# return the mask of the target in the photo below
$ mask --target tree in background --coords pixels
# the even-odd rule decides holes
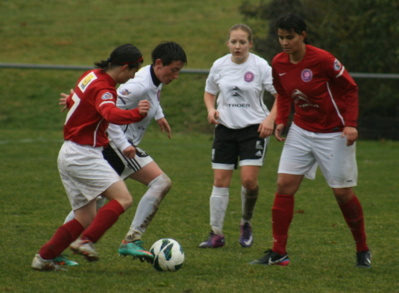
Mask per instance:
[[[311,44],[329,51],[339,58],[350,72],[375,73],[399,73],[399,0],[393,0],[302,0],[261,0],[256,4],[248,0],[245,0],[239,8],[249,25],[253,28],[255,41],[254,48],[260,55],[271,61],[274,55],[281,51],[276,34],[275,23],[280,15],[290,12],[294,12],[303,16],[307,22],[309,40]],[[396,78],[392,80],[370,79],[357,79],[360,91],[360,109],[361,117],[399,117],[399,82]]]

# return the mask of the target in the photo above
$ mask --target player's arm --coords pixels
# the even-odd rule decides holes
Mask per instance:
[[[268,136],[272,135],[274,129],[274,125],[276,117],[277,111],[277,105],[276,100],[277,94],[274,94],[275,100],[273,104],[272,108],[269,114],[262,122],[259,126],[258,130],[259,134],[259,137],[264,138],[268,137]]]
[[[347,146],[353,145],[358,137],[357,125],[358,113],[358,86],[345,68],[335,57],[331,56],[329,62],[332,62],[333,66],[328,66],[328,73],[331,79],[332,79],[341,87],[343,92],[346,93],[341,97],[344,101],[345,106],[344,123],[345,123],[344,128],[342,132],[342,137],[347,137]]]
[[[127,139],[124,133],[119,125],[114,124],[110,123],[107,130],[108,135],[109,139],[113,142],[118,149],[123,151],[131,146],[131,144]]]
[[[273,83],[278,93],[275,101],[276,105],[276,118],[275,122],[276,126],[275,131],[275,136],[278,141],[282,141],[286,140],[282,136],[283,131],[288,121],[291,108],[291,98],[285,94],[284,88],[282,86],[279,80],[278,74],[273,69],[273,76],[274,78]]]
[[[70,108],[70,102],[71,96],[72,96],[74,92],[72,88],[69,95],[65,93],[62,93],[60,94],[61,98],[59,98],[59,105],[62,106],[61,111],[62,112],[66,111],[65,110]]]
[[[161,131],[167,133],[169,139],[171,139],[172,135],[171,132],[171,128],[169,124],[165,118],[163,117],[155,121],[157,122],[159,126]]]
[[[344,100],[346,109],[345,110],[345,114],[344,118],[345,122],[345,126],[357,127],[358,113],[358,86],[347,71],[345,70],[344,74],[338,78],[339,85],[344,89],[345,93]]]
[[[220,122],[216,121],[219,119],[219,113],[215,108],[216,95],[210,94],[212,93],[205,92],[204,95],[204,102],[207,109],[208,114],[207,118],[209,123],[213,124],[217,124]]]
[[[344,128],[341,136],[343,137],[346,136],[347,140],[347,146],[353,145],[356,140],[357,140],[358,136],[358,132],[356,128],[355,127],[345,126]]]
[[[357,127],[358,111],[358,89],[357,85],[346,70],[344,74],[340,79],[340,80],[344,87],[346,91],[345,100],[345,105],[346,107],[344,121],[345,119],[345,126],[342,133],[342,136],[346,136],[347,140],[347,146],[353,145],[358,138],[358,132],[356,128]]]
[[[164,115],[163,110],[160,104],[159,104],[154,116],[154,118],[159,126],[161,131],[162,132],[166,132],[167,134],[169,139],[171,139],[172,135],[171,127],[170,126]]]
[[[147,114],[150,108],[150,102],[147,100],[143,100],[139,101],[137,108],[129,110],[125,110],[118,108],[115,104],[116,98],[112,92],[112,91],[103,90],[96,94],[95,107],[102,117],[110,123],[116,124],[120,125],[133,123],[141,121]]]

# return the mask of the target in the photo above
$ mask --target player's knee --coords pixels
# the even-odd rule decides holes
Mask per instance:
[[[249,189],[244,186],[242,186],[242,191],[244,195],[248,198],[256,198],[258,196],[259,192],[259,187],[260,186],[256,185],[255,188]]]
[[[277,184],[277,193],[279,194],[290,195],[294,195],[296,190],[292,185],[287,182],[282,182],[278,181]]]
[[[162,174],[161,175],[163,179],[162,180],[164,188],[163,188],[166,193],[170,190],[172,186],[172,182],[170,178],[165,174],[164,173]]]
[[[119,197],[116,199],[119,203],[124,209],[125,210],[126,210],[132,205],[133,201],[133,199],[131,195],[127,196]]]
[[[246,179],[242,180],[242,186],[248,191],[254,191],[258,189],[258,182],[259,181],[255,180],[248,178],[250,179]]]
[[[160,195],[162,198],[166,196],[166,195],[170,190],[172,186],[172,182],[170,178],[164,173],[163,173],[157,177],[149,183],[148,187],[155,190],[158,190]]]
[[[336,199],[339,204],[344,204],[348,202],[353,198],[354,194],[352,188],[333,188],[333,192]]]

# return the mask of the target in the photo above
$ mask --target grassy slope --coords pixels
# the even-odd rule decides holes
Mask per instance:
[[[240,1],[236,0],[232,1],[110,1],[17,1],[0,1],[0,33],[3,40],[7,40],[0,48],[0,62],[9,63],[60,64],[92,66],[93,62],[105,59],[113,48],[122,43],[131,42],[138,46],[143,52],[146,64],[150,63],[150,52],[160,41],[173,40],[181,44],[185,49],[188,56],[188,68],[199,68],[208,69],[214,60],[227,52],[225,41],[229,27],[233,24],[242,21],[238,8]],[[0,128],[16,127],[25,128],[53,129],[62,125],[63,116],[59,115],[57,104],[59,93],[72,87],[81,72],[76,71],[26,70],[2,69],[0,75],[3,84],[2,93],[3,106],[0,112]],[[174,127],[175,131],[196,130],[209,130],[205,117],[205,112],[202,99],[205,76],[182,74],[180,79],[164,89],[162,99],[166,115],[176,122]],[[190,109],[198,109],[195,113]]]

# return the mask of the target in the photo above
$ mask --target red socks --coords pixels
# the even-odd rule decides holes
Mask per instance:
[[[57,257],[68,247],[70,243],[77,239],[84,229],[82,225],[75,219],[73,219],[58,228],[51,239],[40,249],[39,254],[42,258],[47,259],[53,259]]]
[[[117,200],[112,200],[99,210],[96,216],[93,221],[90,225],[83,233],[81,237],[83,239],[88,239],[94,243],[96,243],[101,237],[118,219],[120,215],[124,212],[124,208],[121,205]]]
[[[283,256],[286,252],[286,247],[289,227],[293,217],[294,209],[294,196],[284,195],[278,194],[276,193],[272,210],[273,249],[271,250]],[[348,202],[339,206],[346,221],[350,229],[356,244],[356,251],[365,251],[369,250],[366,241],[365,225],[362,207],[357,197],[353,195],[353,198]]]
[[[346,203],[339,206],[346,221],[350,229],[356,244],[356,249],[359,253],[359,251],[364,251],[369,250],[366,241],[365,225],[362,207],[357,197],[354,195],[352,199]]]
[[[53,259],[59,256],[73,241],[77,239],[83,231],[82,238],[88,239],[94,243],[98,241],[101,237],[118,219],[120,215],[124,212],[124,208],[116,200],[112,200],[101,209],[100,209],[90,226],[85,231],[83,226],[75,219],[68,222],[58,228],[51,239],[40,249],[39,254],[43,259]]]
[[[294,195],[283,195],[275,193],[274,203],[272,209],[272,221],[273,241],[273,245],[272,250],[276,253],[282,255],[286,254],[286,247],[289,227],[293,217],[294,209]]]

